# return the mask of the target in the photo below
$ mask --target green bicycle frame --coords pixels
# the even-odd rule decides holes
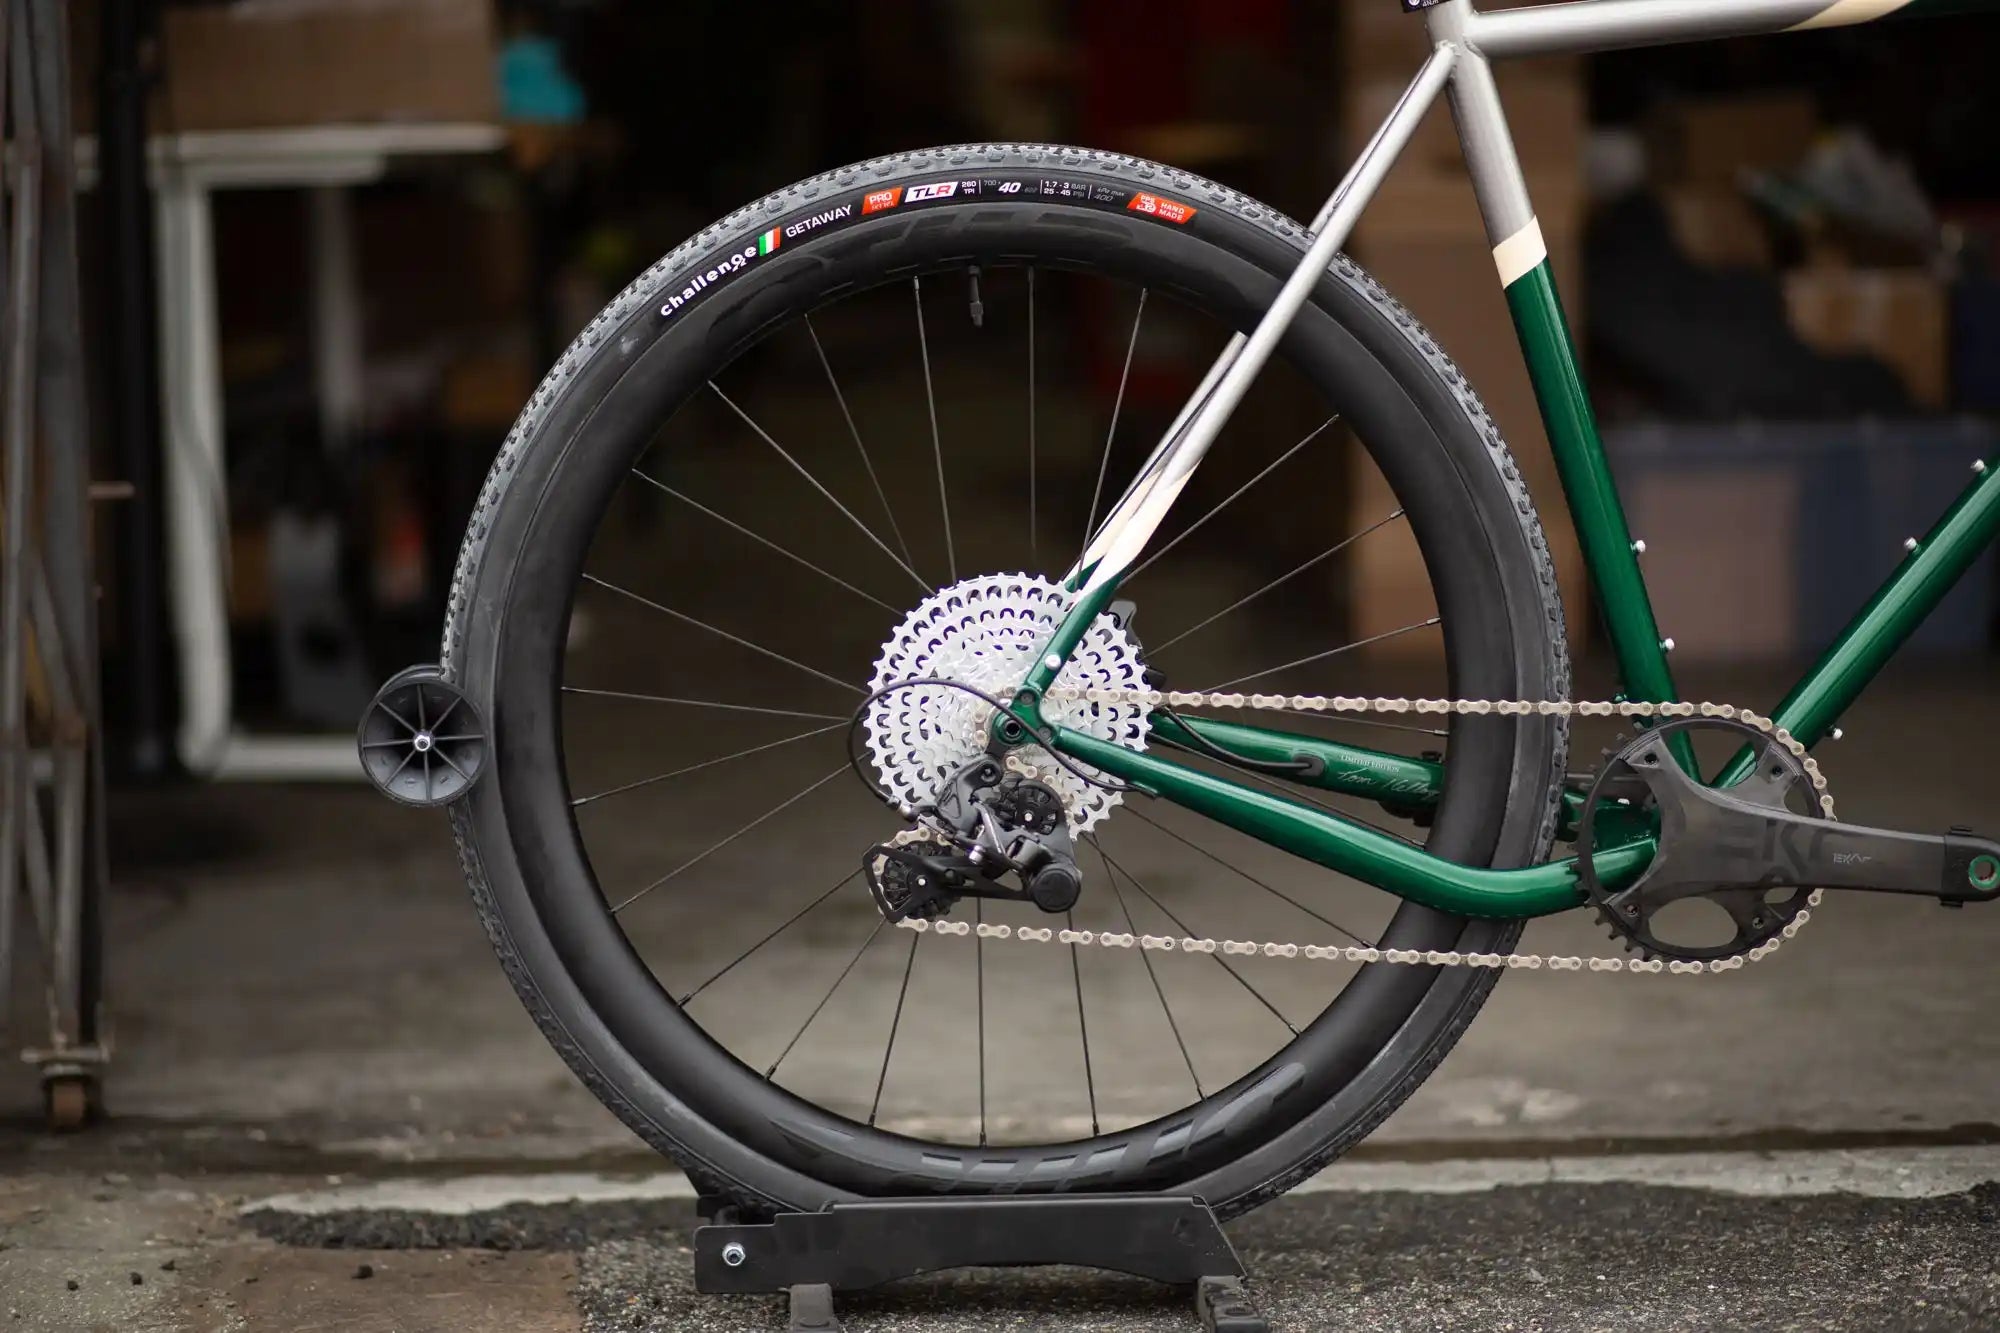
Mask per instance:
[[[1425,9],[1434,52],[1315,220],[1307,252],[1253,332],[1233,338],[1064,581],[1076,599],[993,730],[1002,742],[1018,745],[1039,729],[1066,756],[1292,853],[1415,902],[1470,916],[1527,917],[1563,911],[1580,903],[1574,859],[1509,870],[1461,866],[1326,809],[1042,722],[1038,703],[1120,584],[1335,255],[1423,116],[1447,88],[1470,174],[1596,600],[1628,699],[1676,702],[1675,685],[1626,518],[1607,462],[1548,258],[1492,76],[1491,59],[1564,53],[2000,8],[2000,0],[1588,0],[1480,13],[1469,0],[1446,0]],[[1816,743],[2000,532],[2000,472],[1981,460],[1968,487],[1774,711],[1773,721],[1809,746]],[[1156,717],[1154,738],[1190,751],[1212,744],[1252,758],[1301,764],[1300,782],[1409,811],[1434,807],[1442,796],[1443,764],[1254,725]],[[1649,834],[1599,845],[1592,867],[1607,886],[1631,882],[1652,858]],[[1741,756],[1717,781],[1731,782],[1748,760]]]

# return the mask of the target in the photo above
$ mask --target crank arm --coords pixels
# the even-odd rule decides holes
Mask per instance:
[[[1709,788],[1691,779],[1674,764],[1662,764],[1646,774],[1657,790],[1670,785],[1677,799],[1660,802],[1666,818],[1661,849],[1647,878],[1646,897],[1658,902],[1725,889],[1806,887],[1918,895],[1954,906],[2000,898],[2000,843],[1958,828],[1937,836],[1835,822],[1737,799],[1726,789]]]

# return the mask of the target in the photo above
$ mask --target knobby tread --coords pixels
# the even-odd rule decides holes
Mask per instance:
[[[939,147],[883,156],[810,177],[738,209],[686,240],[635,278],[581,331],[538,385],[496,455],[467,525],[451,581],[440,662],[451,679],[494,514],[544,419],[599,348],[724,243],[834,192],[940,170],[1010,168],[1076,170],[1172,192],[1204,208],[1227,212],[1304,252],[1312,236],[1298,221],[1237,191],[1176,168],[1129,155],[1060,145],[971,144]],[[1552,556],[1529,489],[1495,422],[1465,375],[1410,311],[1343,252],[1328,272],[1384,315],[1451,393],[1475,430],[1505,490],[1529,550],[1547,622],[1549,698],[1567,698],[1571,674],[1566,624]],[[678,1162],[702,1192],[723,1194],[754,1211],[787,1206],[737,1181],[670,1136],[599,1073],[540,994],[496,910],[462,804],[450,808],[454,839],[479,919],[510,981],[546,1038],[595,1096],[654,1148]],[[1452,1020],[1440,1028],[1423,1057],[1373,1107],[1303,1161],[1232,1200],[1214,1201],[1220,1215],[1235,1215],[1276,1197],[1338,1157],[1378,1127],[1437,1068],[1476,1015],[1498,978],[1498,971],[1482,973],[1464,990]],[[1569,719],[1550,718],[1554,732],[1545,808],[1531,859],[1545,859],[1554,845],[1567,762]],[[1493,947],[1510,950],[1521,934],[1518,923]]]

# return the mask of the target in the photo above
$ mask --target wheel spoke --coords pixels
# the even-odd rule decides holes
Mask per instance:
[[[1182,1055],[1198,1098],[1205,1099],[1206,1095],[1182,1033],[1169,1005],[1149,951],[1141,948],[1138,952],[1148,974],[1167,1021]],[[1116,875],[1111,872],[1110,864],[1098,846],[1100,859],[1105,867],[1106,879],[1112,888],[1128,932],[1136,935],[1140,934]]]
[[[589,573],[584,573],[583,579],[683,622],[705,630],[738,645],[855,693],[866,693],[861,686],[843,680],[699,619],[673,609]]]
[[[850,719],[842,715],[745,705],[716,701],[571,686],[564,685],[561,692],[577,695],[686,706],[759,714],[845,722]]]
[[[707,989],[782,933],[859,876],[862,872],[856,868],[814,898],[720,969],[678,999],[677,1003],[684,1007]]]
[[[1102,848],[1100,840],[1092,835],[1089,840],[1108,864],[1172,922],[1187,937],[1195,933],[1143,885],[1140,880]],[[1219,952],[1206,955],[1222,968],[1294,1035],[1298,1035],[1298,1029]]]
[[[1339,415],[1335,414],[1296,443],[1223,500],[1217,504],[1123,577],[1123,582],[1129,583],[1196,531],[1339,420]]]
[[[412,724],[405,718],[384,702],[378,700],[377,706],[401,725],[414,736],[421,728]]]
[[[638,900],[810,794],[842,774],[850,771],[849,766],[844,764],[778,804],[634,893],[612,908],[614,916]]]
[[[1100,462],[1088,517],[1083,536],[1083,545],[1087,548],[1096,526],[1096,519],[1108,466],[1109,457],[1115,437],[1149,289],[1142,288],[1138,299],[1110,424]]]
[[[464,781],[470,782],[470,777],[461,766],[456,763],[442,748],[436,748],[435,752],[436,758],[446,764]]]
[[[913,275],[912,283],[930,427],[933,443],[939,499],[948,559],[950,580],[955,584],[958,580],[955,549],[946,486],[944,467],[925,323],[922,304],[920,278]]]
[[[1204,693],[1213,693],[1297,667],[1327,659],[1357,649],[1440,624],[1442,618],[1433,616],[1421,621],[1387,631],[1322,652],[1239,677],[1208,688]]]
[[[1361,946],[1368,947],[1374,943],[1278,889],[1207,848],[1148,816],[1128,803],[1124,808],[1136,818],[1220,866],[1270,893]]]
[[[872,1127],[876,1122],[903,1010],[917,949],[924,936],[924,932],[911,932],[911,942],[898,994],[890,1031],[867,1124]]]
[[[984,1147],[987,1143],[986,1055],[983,969],[984,935],[979,933],[978,927],[983,924],[983,899],[974,898],[975,922],[975,979],[977,1014],[979,1126],[979,1146]]]
[[[806,558],[705,506],[639,469],[633,468],[633,474],[662,492],[845,589],[897,615],[903,614],[898,608],[862,589]]]
[[[1037,437],[1035,310],[1035,269],[1031,266],[1027,269],[1028,315],[1027,326],[1028,348],[1028,453],[1030,565],[1039,571],[1037,489]]]
[[[804,322],[853,440],[906,563],[913,568],[915,562],[871,458],[862,441],[855,422],[809,314],[804,317]]]
[[[909,564],[884,543],[878,536],[823,485],[819,480],[711,380],[708,387],[741,419],[871,542],[912,578],[927,593],[933,590]]]
[[[417,756],[418,752],[413,745],[409,751],[382,783],[385,789],[391,787],[395,781]]]
[[[1080,975],[1079,945],[1071,943],[1070,950],[1080,1035],[1083,1052],[1086,1086],[1093,1137],[1101,1133],[1094,1087],[1094,1076]],[[1075,930],[1073,910],[1066,913],[1066,924],[1071,931]]]
[[[880,934],[887,921],[878,915],[872,930],[850,958],[834,981],[765,1072],[764,1076],[767,1081],[773,1078],[777,1070],[859,961],[861,957]]]
[[[732,753],[697,762],[669,771],[626,783],[585,797],[572,799],[573,809],[611,797],[656,784],[677,777],[841,729],[849,725],[845,719],[825,726],[794,734],[769,742],[741,749]]]
[[[1341,541],[1286,573],[1278,577],[1193,626],[1159,644],[1150,647],[1149,652],[1155,655],[1246,605],[1300,574],[1330,558],[1353,543],[1402,516],[1404,511],[1400,508],[1389,515]]]

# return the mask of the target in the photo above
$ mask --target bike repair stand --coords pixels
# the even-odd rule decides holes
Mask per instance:
[[[1269,1325],[1250,1303],[1243,1286],[1244,1268],[1210,1209],[1200,1199],[1150,1194],[1075,1194],[865,1200],[831,1205],[817,1213],[780,1213],[768,1222],[744,1222],[733,1205],[705,1196],[698,1207],[707,1224],[694,1231],[695,1289],[702,1294],[789,1294],[791,1333],[836,1333],[833,1293],[869,1288],[901,1278],[960,1267],[1074,1265],[1193,1287],[1197,1315],[1210,1333],[1269,1333]]]

